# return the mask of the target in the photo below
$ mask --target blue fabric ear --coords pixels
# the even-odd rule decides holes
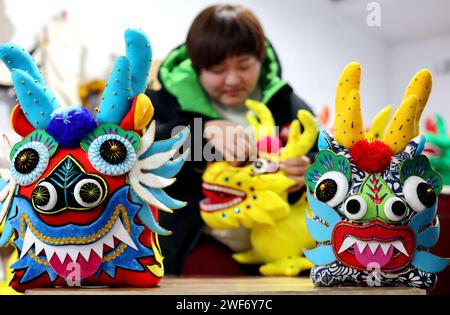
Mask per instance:
[[[433,227],[429,227],[422,232],[418,235],[416,235],[416,240],[417,246],[422,246],[428,248],[430,248],[434,246],[437,242],[439,238],[440,230],[440,226],[431,226]]]
[[[174,177],[180,171],[188,157],[190,152],[188,150],[175,160],[169,161],[163,165],[161,167],[154,170],[150,170],[149,173],[151,173],[155,175],[163,177],[168,178]]]
[[[428,252],[424,251],[416,251],[412,264],[418,269],[426,272],[433,273],[439,272],[445,269],[449,265],[450,261],[449,259],[442,258]]]
[[[165,235],[169,235],[172,233],[171,232],[161,227],[156,221],[152,213],[150,208],[147,203],[143,201],[137,196],[133,190],[134,189],[130,189],[130,194],[134,203],[138,204],[141,208],[138,213],[138,217],[147,228],[154,232],[158,234]]]
[[[325,129],[323,129],[319,132],[318,139],[318,147],[319,151],[330,149],[332,150],[332,146],[331,144],[332,138]]]
[[[317,221],[313,220],[312,220],[306,215],[306,223],[308,230],[308,231],[311,236],[315,241],[322,242],[331,240],[332,233],[332,229],[328,227]]]
[[[433,207],[428,208],[416,214],[410,221],[408,225],[411,227],[416,235],[420,235],[420,232],[422,228],[428,225],[432,224],[433,221],[436,216],[437,210],[437,206],[433,206]]]
[[[342,220],[338,213],[332,208],[326,204],[318,200],[312,196],[309,190],[307,190],[307,198],[310,206],[314,215],[318,217],[327,222],[329,226],[328,229],[332,230],[336,224]]]
[[[323,246],[320,246],[315,248],[311,250],[304,250],[305,257],[315,265],[326,265],[336,261],[336,258],[332,249],[332,245],[327,245]]]
[[[155,141],[151,146],[148,151],[141,155],[139,159],[144,159],[154,154],[169,151],[175,148],[180,148],[185,142],[187,138],[190,134],[190,128],[185,126],[179,133],[172,137],[165,140]]]

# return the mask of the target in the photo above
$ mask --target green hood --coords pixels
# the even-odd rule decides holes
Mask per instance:
[[[176,97],[182,110],[201,114],[214,119],[221,118],[221,116],[213,107],[206,93],[200,83],[197,75],[187,54],[186,46],[182,45],[170,53],[166,60],[161,64],[159,78],[161,83],[167,90],[170,93]],[[262,67],[259,83],[262,91],[262,102],[267,104],[273,96],[283,87],[288,83],[279,77],[280,67],[275,53],[270,44],[266,41],[266,57]]]

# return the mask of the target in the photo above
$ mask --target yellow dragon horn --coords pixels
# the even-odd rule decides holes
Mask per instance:
[[[359,88],[360,88],[361,68],[360,63],[352,62],[346,66],[340,77],[339,82],[337,87],[335,104],[334,139],[339,143],[346,148],[349,148],[358,141],[365,138],[365,133],[361,110]]]
[[[389,119],[392,113],[393,105],[388,105],[379,111],[373,120],[367,133],[366,134],[366,139],[370,140],[381,139],[383,138],[385,128],[389,122]]]
[[[290,128],[288,140],[286,146],[285,146],[281,155],[281,159],[290,159],[303,156],[311,150],[315,143],[318,133],[318,129],[316,121],[313,115],[309,111],[305,110],[298,110],[298,120],[295,120],[291,123]],[[300,133],[300,122],[304,128],[303,133]]]
[[[276,136],[275,123],[273,116],[267,106],[261,103],[254,100],[246,100],[246,105],[249,110],[246,117],[248,122],[252,126],[256,140],[259,140],[269,136]]]
[[[431,73],[427,70],[420,70],[412,79],[405,93],[402,103],[390,123],[384,137],[384,142],[390,147],[394,154],[402,152],[408,143],[419,134],[420,130],[419,125],[421,116],[429,97],[432,86],[432,78]]]

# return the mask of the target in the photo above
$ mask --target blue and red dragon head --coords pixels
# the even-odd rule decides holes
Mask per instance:
[[[442,180],[439,174],[433,170],[427,158],[421,154],[426,138],[419,133],[419,121],[432,87],[431,74],[426,70],[419,71],[412,80],[405,93],[402,103],[389,124],[383,138],[377,139],[366,137],[361,114],[359,88],[362,68],[356,63],[350,63],[340,77],[337,89],[334,137],[322,130],[319,137],[319,153],[307,172],[308,200],[315,216],[307,219],[308,230],[319,246],[304,253],[315,265],[310,276],[317,286],[330,286],[343,284],[392,285],[406,285],[424,288],[434,287],[436,280],[436,273],[442,270],[449,264],[449,260],[438,257],[430,252],[430,248],[436,244],[440,230],[437,215],[437,197],[442,188]]]
[[[13,44],[0,44],[0,58],[10,70],[19,103],[14,109],[11,116],[12,128],[24,138],[9,151],[10,170],[2,170],[0,184],[0,219],[4,224],[0,246],[12,241],[21,256],[11,267],[14,271],[12,287],[19,291],[35,287],[46,287],[73,284],[147,287],[156,285],[164,272],[157,234],[171,233],[158,225],[158,209],[166,211],[183,207],[185,203],[170,198],[162,189],[172,184],[187,156],[187,152],[176,159],[172,159],[189,134],[188,128],[167,141],[154,142],[155,123],[151,121],[154,111],[150,99],[144,94],[152,57],[151,47],[147,37],[142,31],[129,30],[125,31],[126,55],[117,59],[104,92],[96,117],[80,105],[59,106],[29,54]]]

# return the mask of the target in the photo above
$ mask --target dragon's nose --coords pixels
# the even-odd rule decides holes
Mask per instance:
[[[97,207],[106,199],[108,187],[105,181],[99,176],[95,174],[86,173],[83,167],[74,159],[69,155],[64,159],[43,179],[37,184],[32,193],[32,204],[34,209],[40,213],[49,214],[53,214],[68,210],[89,210]]]

